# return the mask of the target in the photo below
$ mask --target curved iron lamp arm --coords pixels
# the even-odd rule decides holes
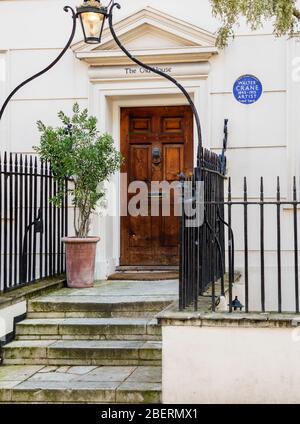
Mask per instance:
[[[115,41],[120,48],[127,56],[129,58],[138,65],[146,69],[167,79],[177,86],[181,91],[184,95],[188,101],[192,109],[196,122],[198,137],[198,144],[197,165],[200,169],[201,162],[202,149],[202,136],[200,118],[198,112],[194,103],[186,89],[175,79],[171,76],[165,73],[142,62],[135,57],[124,47],[116,34],[113,27],[113,10],[115,6],[117,9],[121,9],[120,3],[114,3],[114,1],[109,10],[108,17],[109,27],[112,35]]]
[[[71,11],[72,15],[73,22],[73,26],[71,34],[69,39],[65,47],[53,62],[45,68],[31,77],[27,79],[24,81],[13,90],[6,99],[0,111],[0,121],[6,108],[9,102],[14,95],[24,86],[28,83],[32,81],[45,73],[51,69],[64,55],[67,51],[71,44],[74,38],[76,30],[76,23],[77,15],[71,6],[67,6],[63,8],[65,12],[67,12]]]

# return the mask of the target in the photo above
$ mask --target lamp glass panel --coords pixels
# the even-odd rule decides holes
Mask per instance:
[[[87,38],[93,38],[91,39],[97,38],[99,37],[104,17],[103,14],[99,13],[87,12],[85,12],[81,14],[82,22],[84,29],[85,34]]]

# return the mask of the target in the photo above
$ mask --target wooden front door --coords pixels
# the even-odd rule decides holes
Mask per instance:
[[[124,158],[122,173],[126,173],[128,184],[134,181],[142,181],[147,184],[149,192],[149,216],[128,216],[121,217],[121,252],[120,265],[179,265],[179,217],[174,215],[174,205],[171,205],[171,216],[162,216],[161,209],[161,197],[156,193],[151,192],[151,181],[166,181],[170,183],[178,180],[179,172],[191,173],[193,166],[193,116],[190,106],[177,106],[175,107],[159,107],[125,108],[121,110],[121,151]],[[150,200],[160,203],[158,216],[151,216]],[[127,204],[135,194],[126,194],[123,187],[120,201]]]

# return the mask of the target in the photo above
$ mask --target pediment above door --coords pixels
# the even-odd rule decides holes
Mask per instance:
[[[135,56],[149,64],[198,62],[206,61],[214,54],[218,52],[215,46],[216,36],[213,34],[187,22],[178,19],[150,7],[146,8],[114,24],[114,29],[124,46]],[[84,61],[93,66],[106,65],[106,66],[123,65],[131,65],[130,61],[118,47],[112,37],[108,27],[106,27],[103,34],[102,42],[101,46],[87,45],[83,42],[79,42],[72,47],[77,58]]]

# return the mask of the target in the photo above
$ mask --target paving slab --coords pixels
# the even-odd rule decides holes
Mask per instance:
[[[0,366],[0,383],[4,381],[20,381],[25,380],[33,375],[39,371],[44,367],[42,366],[25,366],[19,365],[21,366]]]
[[[21,383],[23,381],[8,381],[2,380],[4,381],[0,381],[0,390],[1,390],[5,389],[3,390],[11,389]]]
[[[46,382],[69,382],[75,379],[78,376],[67,373],[52,372],[48,373],[36,373],[26,381]]]
[[[96,369],[98,367],[96,366],[71,366],[67,372],[71,374],[80,375],[84,375]]]
[[[17,348],[28,347],[40,347],[47,348],[47,347],[55,342],[55,340],[19,340],[21,341],[16,340],[18,341],[13,341],[9,343],[4,346],[4,349],[8,348],[12,348],[19,347]]]
[[[124,366],[123,367],[113,366],[105,366],[101,367],[98,367],[84,376],[80,376],[76,378],[76,381],[112,381],[121,383],[124,381],[133,373],[136,368],[135,366],[128,367]]]
[[[56,366],[46,366],[42,368],[40,368],[42,369],[38,371],[41,373],[47,373],[54,372],[56,371],[58,367]]]
[[[71,366],[61,366],[57,368],[56,373],[67,373],[70,367]]]

